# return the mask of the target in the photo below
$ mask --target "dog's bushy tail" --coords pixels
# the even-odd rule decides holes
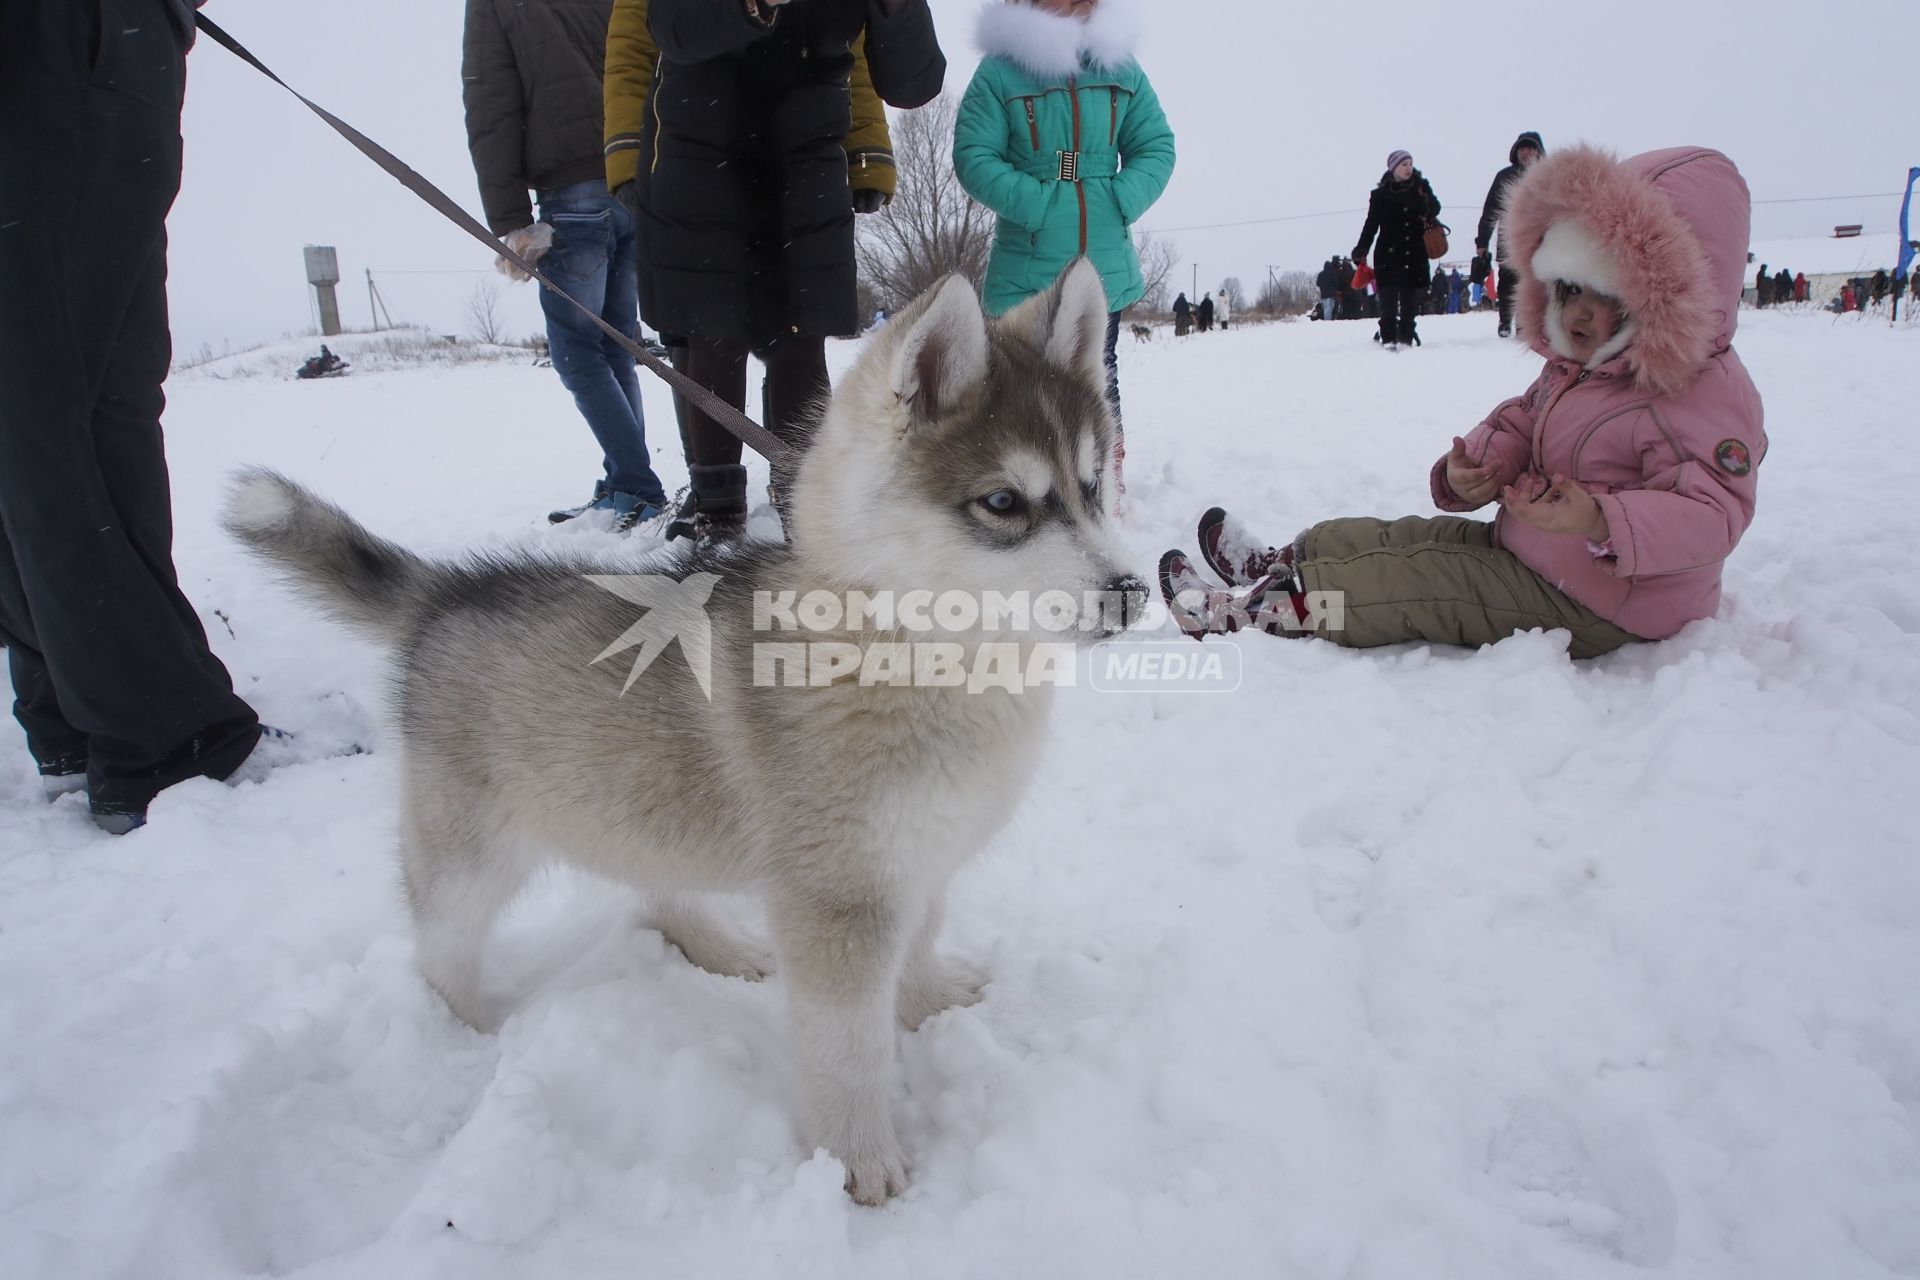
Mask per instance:
[[[273,470],[255,467],[235,474],[223,513],[223,524],[236,538],[290,572],[295,580],[317,592],[329,612],[347,623],[385,640],[397,636],[410,620],[436,572],[427,561],[371,533],[344,512]]]

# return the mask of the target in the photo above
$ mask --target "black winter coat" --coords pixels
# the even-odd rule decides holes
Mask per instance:
[[[501,235],[534,223],[529,190],[556,188],[598,178],[604,180],[602,78],[612,0],[467,0],[462,71],[467,133],[489,230]]]
[[[850,45],[863,34],[874,87],[881,99],[899,108],[919,107],[939,94],[946,69],[926,0],[910,0],[892,17],[877,0],[790,0],[764,25],[738,0],[651,0],[648,23],[662,57],[650,90],[638,179],[641,314],[658,330],[737,342],[760,348],[788,334],[820,337],[858,333],[852,205],[844,141],[850,128]]]
[[[1523,171],[1519,163],[1519,152],[1522,146],[1531,146],[1544,157],[1545,147],[1539,134],[1529,131],[1519,135],[1510,149],[1508,165],[1497,173],[1486,197],[1475,235],[1475,248],[1483,253],[1491,252],[1492,238],[1502,212],[1507,190]]]
[[[1352,258],[1358,262],[1366,257],[1378,233],[1379,245],[1371,263],[1379,286],[1390,288],[1424,288],[1432,277],[1424,243],[1426,222],[1437,217],[1442,208],[1426,179],[1415,169],[1408,182],[1395,182],[1389,172],[1371,194],[1367,219]]]

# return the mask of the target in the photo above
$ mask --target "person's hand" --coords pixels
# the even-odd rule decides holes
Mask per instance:
[[[1496,468],[1490,465],[1477,467],[1472,465],[1467,456],[1463,438],[1456,436],[1446,460],[1446,479],[1455,496],[1463,502],[1479,507],[1492,498],[1499,487]]]
[[[1363,251],[1357,250],[1351,255],[1350,259],[1355,267],[1365,265],[1367,254]]]
[[[854,211],[858,214],[871,214],[880,211],[888,202],[885,193],[877,189],[869,188],[857,188],[852,191],[852,203]]]
[[[1575,482],[1560,474],[1555,474],[1551,483],[1538,493],[1532,495],[1514,486],[1504,487],[1501,496],[1502,506],[1508,514],[1546,532],[1583,536],[1596,543],[1605,543],[1611,535],[1605,515],[1596,500]],[[1539,477],[1531,477],[1528,484],[1530,490]]]
[[[536,223],[507,233],[502,239],[505,245],[529,265],[535,265],[551,247],[553,238],[553,227],[546,223]],[[498,256],[496,260],[496,269],[513,281],[525,281],[533,278],[505,256]]]

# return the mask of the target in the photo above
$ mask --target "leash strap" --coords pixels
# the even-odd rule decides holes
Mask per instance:
[[[546,288],[565,298],[646,367],[713,420],[772,462],[784,461],[792,448],[735,408],[646,349],[631,336],[619,331],[499,240],[450,197],[373,140],[288,85],[240,43],[202,13],[196,13],[196,24],[201,31],[298,99],[374,163],[450,221]]]

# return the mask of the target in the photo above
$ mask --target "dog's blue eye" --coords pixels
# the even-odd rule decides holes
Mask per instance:
[[[982,506],[998,515],[1016,515],[1025,508],[1025,499],[1018,492],[1008,489],[1002,489],[986,495],[979,500]]]

